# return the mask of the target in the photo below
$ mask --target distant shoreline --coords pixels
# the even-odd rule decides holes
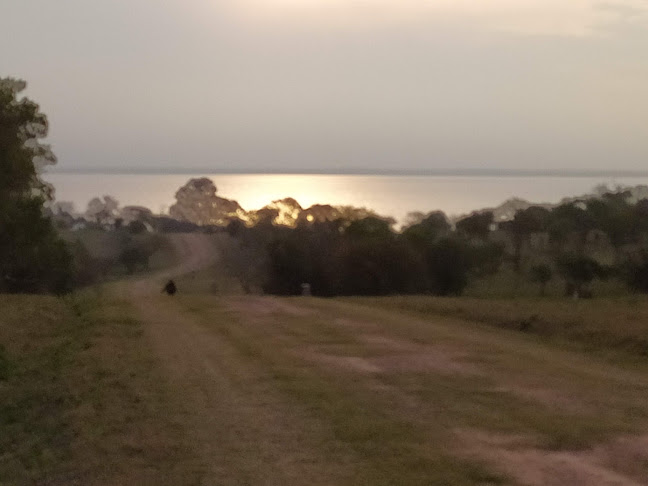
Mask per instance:
[[[502,169],[432,169],[380,170],[342,169],[333,171],[311,170],[276,169],[267,171],[217,168],[113,168],[100,167],[96,168],[66,168],[54,167],[48,168],[47,173],[56,174],[140,175],[322,175],[410,177],[417,176],[444,177],[546,177],[587,178],[648,177],[648,171],[632,170],[526,170]]]

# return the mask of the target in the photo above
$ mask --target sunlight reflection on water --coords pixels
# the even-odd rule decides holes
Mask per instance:
[[[217,186],[219,196],[236,200],[246,210],[258,209],[275,200],[293,196],[304,208],[314,204],[350,205],[370,208],[383,215],[394,217],[401,222],[410,211],[428,211],[440,209],[450,215],[464,214],[476,209],[495,206],[512,197],[518,197],[535,202],[558,202],[561,198],[591,192],[596,185],[605,183],[610,186],[648,184],[648,178],[554,177],[431,176],[318,175],[215,174],[209,176]],[[175,192],[190,179],[199,175],[167,174],[160,175],[140,174],[106,174],[50,173],[44,178],[55,186],[57,200],[73,202],[77,210],[84,210],[89,200],[95,196],[112,195],[123,205],[141,205],[158,212],[166,212],[174,200]]]

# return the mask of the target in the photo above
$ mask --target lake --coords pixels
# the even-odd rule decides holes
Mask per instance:
[[[555,203],[566,197],[590,193],[599,183],[611,186],[648,184],[648,177],[552,176],[451,176],[337,175],[265,174],[206,174],[217,186],[219,196],[237,201],[246,210],[258,209],[275,200],[293,196],[304,208],[314,204],[350,205],[372,209],[380,214],[393,217],[402,222],[409,212],[441,210],[452,216],[468,213],[472,210],[496,206],[514,196],[534,202]],[[46,173],[44,179],[55,186],[57,201],[72,201],[78,211],[84,210],[89,200],[95,196],[112,195],[123,205],[140,205],[164,214],[173,203],[175,192],[191,178],[203,176],[195,174],[142,174]]]

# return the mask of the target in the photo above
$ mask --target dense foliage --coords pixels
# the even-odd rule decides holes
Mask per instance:
[[[25,98],[17,99],[18,94],[26,87],[24,82],[11,79],[0,79],[0,292],[41,292],[46,291],[60,293],[69,290],[72,280],[71,254],[59,238],[50,220],[43,212],[43,205],[51,196],[51,189],[39,178],[39,171],[46,165],[55,163],[56,159],[48,146],[38,142],[47,135],[48,125],[46,116],[40,112],[38,105]]]
[[[255,287],[267,293],[293,296],[302,292],[302,284],[308,283],[313,294],[321,296],[411,294],[460,295],[472,280],[497,273],[503,265],[522,278],[539,283],[539,295],[545,295],[548,284],[556,274],[564,284],[565,296],[590,297],[593,280],[613,278],[624,281],[635,291],[648,291],[648,200],[633,201],[630,192],[618,191],[591,198],[566,202],[554,208],[532,206],[516,212],[510,220],[496,222],[492,212],[475,213],[451,224],[442,212],[419,214],[416,220],[399,232],[393,230],[391,220],[375,216],[353,219],[338,218],[312,222],[301,220],[294,229],[265,221],[249,227],[239,221],[233,221],[227,229],[238,243],[238,247],[228,249],[229,264],[241,279],[244,289],[252,291]]]
[[[256,285],[269,294],[296,295],[302,292],[302,283],[309,283],[313,294],[323,296],[348,295],[375,295],[429,293],[440,295],[460,295],[472,275],[495,271],[501,261],[503,247],[499,244],[472,240],[450,231],[450,226],[442,213],[436,213],[412,226],[402,233],[397,233],[391,227],[391,222],[375,217],[369,217],[353,221],[339,220],[300,224],[294,229],[264,223],[251,228],[234,222],[228,229],[246,251],[240,250],[239,259],[230,251],[230,263],[238,264],[237,273],[250,276],[248,265],[250,254],[257,255],[257,266],[261,260],[266,271],[254,273],[244,287],[250,289]]]

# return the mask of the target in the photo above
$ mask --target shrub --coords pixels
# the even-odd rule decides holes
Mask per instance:
[[[553,273],[551,267],[547,264],[540,264],[534,265],[531,269],[531,280],[540,284],[540,295],[543,296],[546,294],[546,286],[548,282],[552,279]]]

